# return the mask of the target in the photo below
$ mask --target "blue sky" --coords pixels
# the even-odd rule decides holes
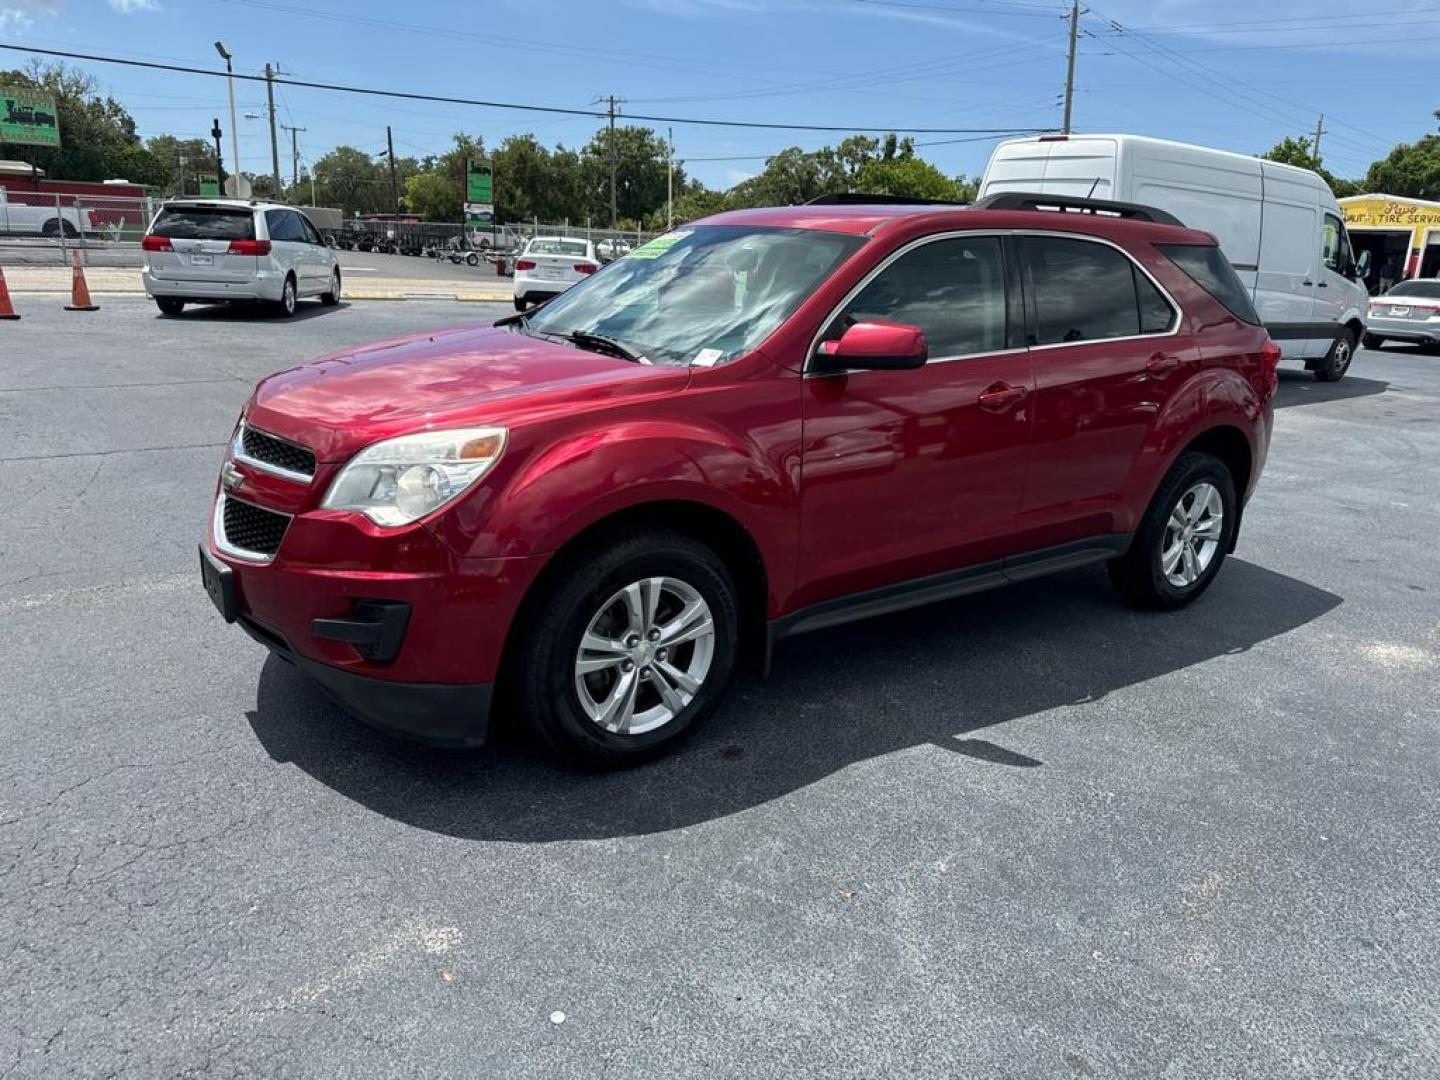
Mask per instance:
[[[211,42],[221,37],[235,54],[237,70],[258,73],[267,59],[299,78],[462,96],[581,108],[610,92],[628,100],[623,111],[690,117],[885,127],[1050,128],[1059,126],[1066,27],[1060,0],[412,0],[403,5],[378,0],[0,0],[0,42],[219,67]],[[1082,19],[1075,129],[1143,133],[1260,153],[1284,136],[1313,130],[1318,113],[1326,114],[1325,164],[1341,175],[1358,175],[1393,144],[1434,130],[1440,91],[1432,78],[1440,39],[1440,4],[1383,0],[1367,11],[1336,1],[1102,0]],[[493,144],[509,134],[530,131],[547,144],[583,145],[600,121],[467,107],[363,99],[299,88],[282,88],[278,111],[283,122],[303,127],[301,154],[313,161],[338,143],[379,151],[390,122],[400,155],[444,151],[456,129],[482,134]],[[227,106],[222,80],[82,63],[132,110],[143,134],[202,135]],[[811,149],[841,137],[833,134],[676,126],[677,153],[692,173],[713,186],[727,186],[762,168],[764,156],[791,144]],[[947,172],[979,173],[989,153],[990,142],[947,142],[962,136],[922,135],[923,153]],[[240,120],[241,158],[247,171],[269,168],[268,132],[263,119]],[[240,84],[240,112],[263,111],[263,86]],[[25,56],[3,52],[0,67],[20,66]]]

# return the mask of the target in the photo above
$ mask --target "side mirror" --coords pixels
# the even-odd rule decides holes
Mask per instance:
[[[822,371],[867,370],[900,370],[918,368],[924,365],[928,357],[928,347],[923,331],[917,326],[888,322],[875,321],[857,323],[847,328],[839,339],[821,342],[815,358],[817,368]]]

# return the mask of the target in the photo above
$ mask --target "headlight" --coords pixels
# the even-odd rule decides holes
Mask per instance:
[[[379,526],[396,527],[413,522],[446,505],[483,476],[500,456],[506,441],[506,429],[489,427],[426,432],[382,441],[364,449],[348,462],[331,485],[322,504],[323,508],[361,511]]]

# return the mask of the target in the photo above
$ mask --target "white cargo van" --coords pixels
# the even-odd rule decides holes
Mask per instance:
[[[1301,360],[1322,382],[1342,378],[1363,335],[1369,296],[1360,280],[1364,270],[1355,264],[1342,213],[1328,185],[1314,172],[1244,155],[1151,138],[1127,135],[1034,136],[1002,142],[994,151],[981,182],[980,195],[1013,192],[1075,196],[1142,204],[1168,211],[1188,226],[1211,232],[1250,291],[1261,318],[1288,360]]]

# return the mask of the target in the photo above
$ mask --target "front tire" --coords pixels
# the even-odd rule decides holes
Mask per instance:
[[[555,751],[584,765],[613,768],[639,761],[675,746],[711,714],[723,694],[735,662],[739,624],[737,592],[724,564],[713,551],[685,534],[654,529],[618,538],[566,560],[528,607],[529,615],[521,625],[513,672],[516,702],[530,727]]]
[[[517,295],[514,299],[514,307],[517,312],[524,312],[527,308],[529,306],[524,298]]]
[[[180,299],[161,297],[157,297],[156,302],[157,306],[162,314],[166,316],[177,316],[182,313],[185,305],[185,301]]]
[[[1335,340],[1325,358],[1314,371],[1315,379],[1322,382],[1334,382],[1343,378],[1352,361],[1356,342],[1356,336],[1353,330],[1345,329]]]
[[[1238,519],[1238,500],[1230,470],[1219,459],[1203,453],[1184,453],[1166,475],[1141,522],[1128,552],[1108,565],[1111,580],[1126,601],[1136,607],[1153,610],[1172,610],[1189,604],[1210,586],[1230,549]]]
[[[321,296],[322,305],[335,306],[340,303],[341,295],[341,277],[340,272],[337,267],[332,273],[330,289]]]

